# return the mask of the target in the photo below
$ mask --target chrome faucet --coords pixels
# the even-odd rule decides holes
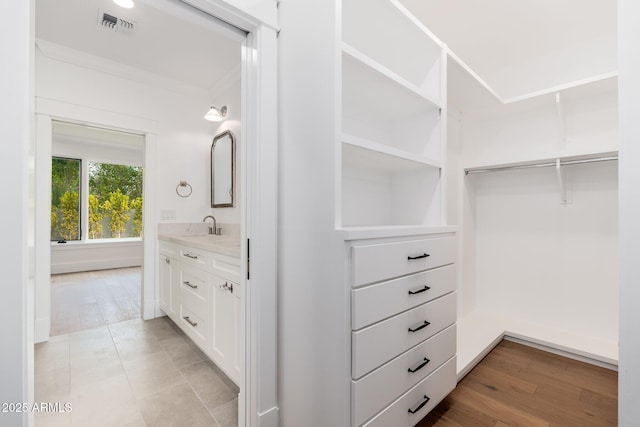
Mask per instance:
[[[208,234],[211,235],[219,235],[218,229],[217,226],[217,222],[214,216],[210,215],[208,215],[203,218],[203,222],[207,222],[205,221],[210,218],[213,220],[213,227],[209,226],[208,229]]]

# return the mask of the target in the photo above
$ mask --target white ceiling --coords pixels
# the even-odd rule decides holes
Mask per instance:
[[[124,9],[117,6],[110,0],[36,0],[36,37],[61,45],[107,59],[211,91],[215,88],[218,82],[229,78],[230,74],[239,72],[241,57],[241,35],[240,31],[224,30],[225,24],[217,23],[202,14],[184,13],[185,7],[165,0],[137,1],[133,9]],[[130,34],[109,30],[97,24],[100,10],[117,17],[136,22],[136,29]],[[164,12],[168,6],[179,12],[177,16],[192,17],[182,19]]]
[[[452,50],[503,98],[516,97],[528,93],[613,71],[617,68],[616,59],[617,5],[615,0],[398,0]]]

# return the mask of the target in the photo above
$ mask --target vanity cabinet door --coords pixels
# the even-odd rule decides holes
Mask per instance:
[[[214,360],[223,371],[232,379],[237,382],[238,380],[236,370],[234,369],[235,361],[235,348],[236,320],[234,315],[236,304],[235,298],[233,294],[237,285],[229,280],[214,276],[214,284],[213,291],[214,297],[213,318],[213,352]]]
[[[175,316],[178,312],[177,287],[177,271],[176,260],[164,254],[160,254],[159,273],[160,308],[171,317]]]

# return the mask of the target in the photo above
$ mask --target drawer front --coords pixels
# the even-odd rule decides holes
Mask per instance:
[[[379,366],[456,322],[456,296],[454,292],[440,298],[363,329],[352,333],[352,379],[358,379]]]
[[[207,271],[211,271],[212,267],[211,254],[206,251],[192,248],[184,246],[179,246],[178,251],[180,261],[187,265],[194,266],[203,269]]]
[[[211,291],[210,274],[200,270],[181,268],[179,276],[179,299],[181,303],[202,318],[206,318],[209,311],[210,313],[210,293]]]
[[[353,425],[361,425],[383,408],[434,371],[441,365],[455,355],[456,345],[456,330],[454,324],[424,342],[389,362],[373,372],[356,381],[352,381],[352,409]]]
[[[179,324],[183,331],[206,353],[210,353],[210,322],[208,322],[206,317],[202,317],[200,316],[183,304],[180,305],[180,320]]]
[[[353,273],[353,286],[356,287],[429,269],[444,265],[454,263],[456,256],[456,237],[446,237],[379,244],[352,247]]]
[[[370,427],[409,427],[414,426],[454,389],[456,380],[456,358],[453,357],[430,375],[390,405],[363,426]]]
[[[178,256],[178,247],[174,243],[165,241],[163,240],[159,240],[159,252],[173,258],[177,258]]]
[[[456,284],[456,272],[455,265],[451,264],[446,266],[362,288],[352,290],[352,329],[356,330],[376,322],[417,306],[453,291]]]

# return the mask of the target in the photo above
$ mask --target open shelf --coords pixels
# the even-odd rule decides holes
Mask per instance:
[[[345,147],[345,150],[349,150],[348,154],[360,160],[369,162],[374,166],[389,170],[409,170],[417,167],[432,166],[430,167],[442,168],[442,162],[426,157],[420,156],[386,145],[348,134],[342,134],[342,143],[352,148]]]
[[[343,0],[342,4],[343,28],[343,40],[350,45],[378,63],[420,88],[424,92],[433,94],[433,98],[440,98],[441,60],[441,43],[433,38],[416,24],[417,20],[408,11],[399,9],[391,0]],[[365,12],[367,19],[362,19]]]
[[[439,106],[428,99],[395,80],[348,54],[343,52],[342,83],[342,118],[343,132],[420,156],[435,158],[441,158],[442,134]]]
[[[350,59],[358,61],[367,66],[372,70],[380,74],[404,89],[417,95],[423,98],[427,101],[431,103],[436,107],[441,107],[441,102],[439,93],[429,93],[423,88],[415,85],[390,69],[379,63],[353,47],[346,43],[343,43],[342,51],[343,53],[343,57],[350,57]]]
[[[346,227],[355,226],[410,226],[441,225],[441,206],[439,202],[441,191],[440,167],[430,163],[418,162],[404,158],[392,156],[355,145],[342,143],[342,225]]]

